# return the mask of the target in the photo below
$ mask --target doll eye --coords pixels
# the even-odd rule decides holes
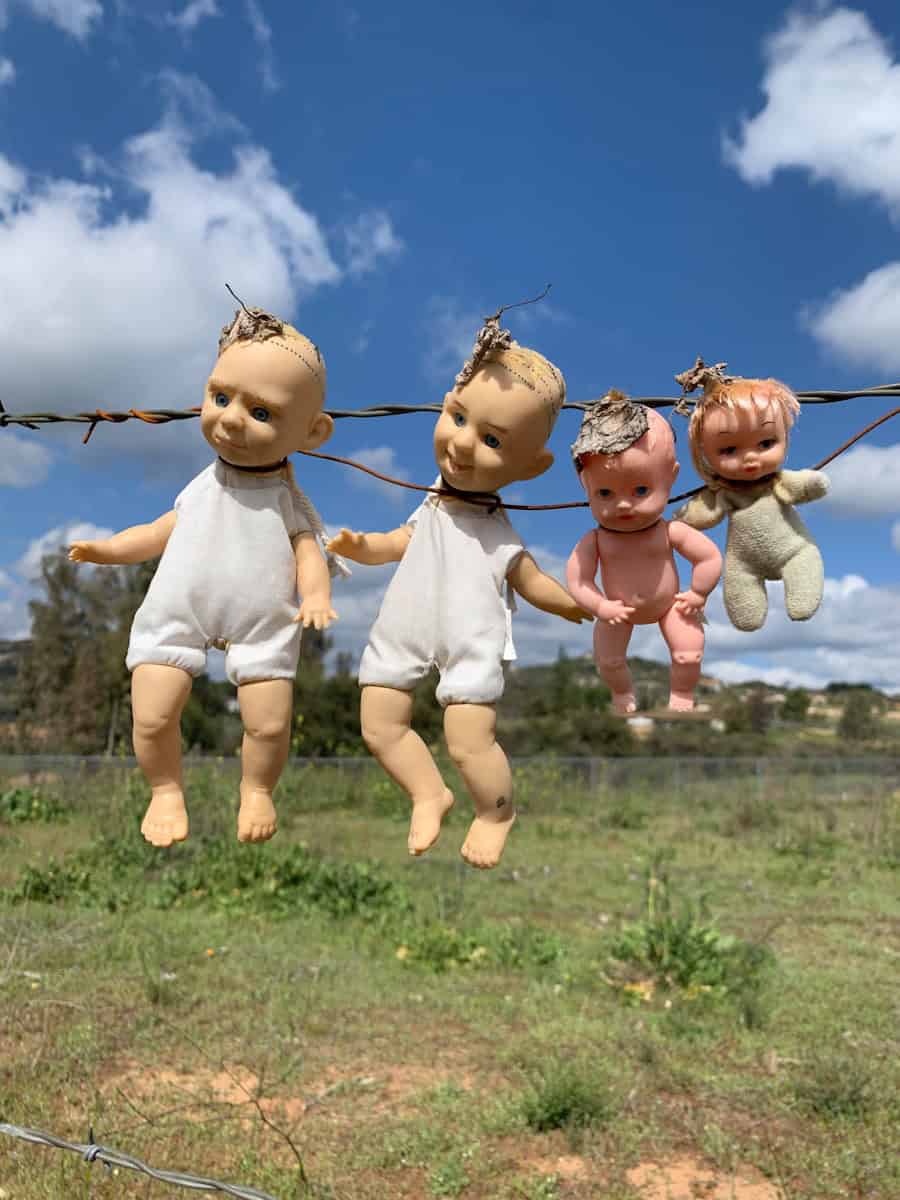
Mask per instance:
[[[725,447],[721,447],[719,452],[721,456],[729,456],[733,455],[736,451],[736,446],[729,446]]]
[[[635,488],[635,494],[639,496],[644,496],[650,493],[650,489],[647,485],[640,485]]]
[[[229,398],[223,393],[220,392],[215,394],[214,401],[216,407],[223,408],[228,406],[229,402]]]
[[[612,494],[611,489],[605,488],[600,488],[595,493],[595,497],[605,498],[609,498]]]
[[[458,427],[462,427],[465,423],[465,416],[460,412],[453,412],[453,418],[454,424]]]
[[[270,412],[261,406],[255,406],[250,410],[252,418],[255,420],[262,423],[267,423],[270,419]]]
[[[498,438],[492,434],[485,434],[483,441],[487,446],[493,449],[499,448],[501,444]]]
[[[759,442],[759,448],[766,450],[774,446],[776,443],[774,438],[767,438]]]

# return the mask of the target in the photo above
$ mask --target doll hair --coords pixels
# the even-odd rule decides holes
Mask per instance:
[[[223,326],[218,342],[218,356],[231,345],[239,341],[271,341],[302,361],[319,386],[321,398],[324,403],[326,379],[325,363],[318,346],[293,326],[261,308],[247,308],[239,297],[235,296],[241,305],[231,322]]]
[[[676,377],[685,393],[703,386],[703,396],[697,400],[690,418],[688,432],[692,461],[699,476],[708,484],[720,483],[720,479],[703,454],[701,441],[707,415],[714,409],[722,409],[733,413],[739,409],[754,411],[758,413],[773,409],[780,413],[786,434],[792,428],[800,412],[800,404],[791,389],[782,382],[772,378],[747,378],[723,374],[724,363],[707,368],[699,357],[694,367]]]
[[[505,310],[501,309],[492,316],[486,317],[483,325],[477,332],[472,353],[455,379],[455,386],[458,391],[470,382],[480,368],[488,364],[496,364],[535,394],[543,402],[548,422],[547,437],[551,433],[565,399],[566,387],[562,371],[537,351],[520,345],[513,339],[509,331],[500,327],[500,317]]]

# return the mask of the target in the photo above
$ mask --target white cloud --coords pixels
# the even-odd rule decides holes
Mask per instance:
[[[847,194],[875,198],[900,222],[900,63],[894,60],[890,46],[862,11],[819,3],[811,10],[790,12],[782,28],[764,44],[766,67],[761,86],[767,100],[760,113],[742,121],[738,138],[724,140],[724,157],[749,184],[769,184],[778,170],[805,169],[815,181],[829,181]],[[849,360],[893,370],[900,368],[900,342],[896,334],[900,319],[900,262],[893,261],[873,270],[861,280],[807,310],[808,328],[828,349]]]
[[[0,487],[9,487],[22,488],[34,486],[44,482],[48,475],[52,456],[45,446],[33,440],[29,440],[5,430],[0,443]]]
[[[393,258],[403,252],[404,242],[395,234],[389,215],[381,209],[362,213],[342,227],[342,234],[345,242],[347,255],[347,269],[351,275],[357,276],[369,273],[375,269],[381,259]]]
[[[259,67],[264,90],[270,92],[278,91],[282,85],[277,71],[272,44],[272,30],[257,0],[246,0],[245,8],[254,38],[260,50],[260,60]]]
[[[233,119],[219,112],[203,84],[169,72],[164,80],[171,108],[156,127],[127,141],[114,164],[103,164],[103,181],[35,177],[0,155],[0,294],[10,299],[0,333],[4,364],[4,395],[11,410],[34,411],[47,407],[48,396],[60,411],[194,406],[200,400],[199,391],[214,360],[218,332],[235,308],[223,285],[227,280],[249,304],[260,304],[304,324],[295,312],[298,300],[343,277],[318,220],[281,181],[267,150],[248,141],[236,143],[231,165],[216,172],[200,167],[187,125],[233,130]],[[201,435],[171,426],[151,429],[134,423],[104,437],[100,430],[83,455],[95,460],[124,452],[140,454],[174,478],[207,459]],[[127,190],[132,203],[128,213],[116,209],[117,190]]]
[[[900,324],[900,262],[894,261],[871,271],[857,284],[836,292],[826,302],[810,307],[806,320],[810,331],[826,346],[844,359],[865,366],[875,365],[892,372],[900,369],[900,340],[896,334]]]
[[[40,578],[42,561],[45,556],[54,553],[75,540],[95,540],[108,537],[113,533],[112,529],[95,525],[88,522],[74,521],[50,530],[31,542],[23,555],[14,565],[14,569],[22,578],[31,583],[37,582]]]
[[[14,63],[9,58],[0,58],[0,86],[10,85],[15,81],[16,71]]]
[[[838,515],[853,517],[881,517],[900,512],[900,444],[881,447],[859,446],[847,452],[826,469],[831,483],[830,493],[820,502]]]
[[[791,11],[782,29],[764,42],[766,69],[762,84],[766,105],[756,116],[743,120],[737,140],[725,139],[725,157],[750,184],[768,184],[779,169],[800,168],[809,171],[816,180],[829,180],[848,191],[876,197],[900,215],[900,125],[896,119],[900,103],[900,65],[892,60],[887,41],[878,34],[863,11],[819,5],[811,11]]]
[[[898,521],[893,524],[891,531],[891,538],[893,549],[899,553],[900,553],[900,521]]]
[[[347,477],[350,483],[355,487],[377,493],[395,505],[406,504],[411,510],[424,496],[377,479],[365,473],[350,468]],[[346,452],[345,456],[383,474],[405,480],[409,479],[408,472],[398,464],[394,448],[386,446],[363,448]]]
[[[7,23],[9,10],[16,7],[27,10],[31,15],[54,25],[62,31],[78,39],[85,39],[93,30],[94,25],[103,18],[103,5],[97,0],[0,0],[0,29]]]
[[[222,16],[221,11],[218,6],[217,0],[191,0],[179,13],[168,13],[165,18],[167,23],[176,27],[183,33],[187,34],[194,30],[203,19]]]
[[[763,667],[736,660],[715,660],[713,665],[708,661],[704,663],[704,673],[712,675],[727,684],[738,684],[752,681],[765,683],[775,687],[801,687],[815,689],[821,687],[821,678],[809,672],[799,671],[788,666]]]

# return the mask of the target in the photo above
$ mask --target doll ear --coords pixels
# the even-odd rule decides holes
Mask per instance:
[[[671,481],[673,485],[677,478],[680,471],[680,463],[676,461],[673,464]]]
[[[324,412],[320,412],[310,426],[307,435],[305,448],[314,449],[322,445],[332,436],[334,429],[334,423],[333,418]]]
[[[524,473],[520,477],[522,481],[530,480],[536,478],[546,472],[554,462],[554,454],[545,446],[536,456],[530,468]]]

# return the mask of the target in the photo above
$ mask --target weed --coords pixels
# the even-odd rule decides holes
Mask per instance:
[[[38,788],[28,787],[15,787],[0,793],[0,822],[12,824],[31,822],[52,822],[69,814],[55,794],[45,792]]]
[[[541,968],[557,964],[564,950],[556,935],[530,926],[483,924],[464,931],[434,919],[406,927],[396,956],[402,961],[422,966],[438,973],[459,968],[475,969],[489,967],[516,969]]]
[[[539,1133],[561,1128],[570,1133],[607,1121],[614,1115],[615,1107],[608,1081],[600,1074],[581,1063],[568,1061],[556,1061],[545,1064],[520,1100],[520,1112],[529,1128]]]
[[[814,1060],[807,1069],[805,1075],[794,1083],[794,1094],[803,1107],[819,1116],[829,1119],[844,1119],[859,1120],[867,1114],[873,1103],[873,1080],[870,1071],[859,1061],[843,1055],[835,1055]]]
[[[429,1189],[432,1196],[437,1197],[455,1197],[460,1195],[470,1182],[461,1155],[455,1154],[448,1157],[433,1170],[429,1178]]]

